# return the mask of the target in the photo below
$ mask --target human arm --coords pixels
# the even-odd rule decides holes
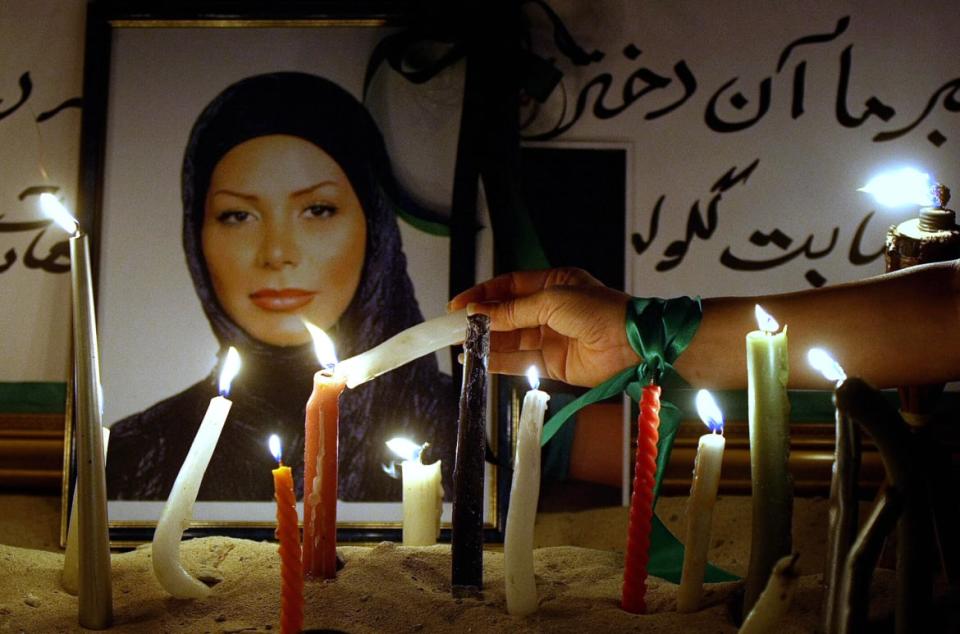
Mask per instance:
[[[690,344],[674,366],[693,386],[720,389],[743,388],[746,381],[744,334],[755,329],[754,306],[758,302],[788,328],[790,347],[790,388],[823,388],[824,380],[805,362],[808,348],[825,347],[851,375],[858,375],[878,387],[942,382],[960,378],[960,266],[954,261],[909,268],[898,272],[836,286],[768,296],[712,298],[703,300],[703,321]],[[473,287],[450,300],[451,310],[469,305],[469,310],[491,316],[491,372],[521,374],[534,363],[549,377],[577,385],[593,386],[639,360],[626,341],[624,322],[629,296],[604,286],[577,268],[509,273]]]

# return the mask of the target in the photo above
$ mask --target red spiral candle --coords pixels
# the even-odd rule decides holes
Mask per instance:
[[[293,481],[290,467],[281,464],[271,472],[274,478],[275,494],[277,505],[277,523],[276,536],[279,542],[279,551],[281,562],[281,597],[280,630],[281,634],[296,634],[302,630],[303,622],[303,580],[301,558],[301,544]]]
[[[655,482],[661,387],[652,383],[643,388],[638,419],[638,438],[634,479],[630,510],[621,607],[626,611],[636,614],[646,613],[645,595],[649,553],[651,525],[653,510],[653,491]]]

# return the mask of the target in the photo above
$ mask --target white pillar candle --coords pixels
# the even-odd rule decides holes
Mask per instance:
[[[800,554],[796,553],[781,558],[774,566],[766,587],[745,619],[738,634],[766,634],[777,631],[790,607],[799,579],[799,572],[796,563]]]
[[[345,378],[347,387],[353,388],[373,378],[441,348],[458,344],[463,342],[467,324],[466,309],[426,321],[405,330],[368,351],[340,362],[337,366],[337,375]]]
[[[201,424],[174,483],[157,525],[152,544],[152,556],[154,572],[162,587],[173,596],[180,599],[203,598],[209,594],[210,588],[189,574],[181,565],[179,547],[183,532],[189,526],[195,501],[205,472],[218,441],[232,402],[223,396],[217,396],[211,400]],[[220,378],[220,393],[229,393],[229,384],[239,369],[240,361],[236,350],[231,347],[227,355]]]
[[[700,607],[711,532],[712,516],[718,489],[725,443],[722,414],[709,392],[701,389],[697,395],[696,402],[698,413],[701,419],[709,428],[711,432],[700,436],[696,457],[691,492],[687,508],[684,560],[677,601],[677,611],[682,612],[694,612]]]
[[[427,444],[420,446],[405,438],[394,438],[386,443],[398,456],[405,459],[401,462],[402,482],[402,502],[403,510],[402,541],[404,546],[427,546],[434,545],[439,534],[443,492],[441,480],[441,460],[427,465],[422,463],[422,453]]]
[[[539,495],[540,475],[540,437],[549,395],[537,389],[539,384],[536,368],[531,367],[527,374],[532,388],[526,393],[521,411],[513,470],[513,474],[504,545],[504,561],[507,611],[513,615],[527,615],[536,611],[538,603],[533,564],[533,550],[534,528]]]
[[[79,552],[78,543],[79,539],[77,526],[78,522],[77,503],[78,497],[75,484],[74,495],[72,499],[64,557],[64,565],[61,577],[61,586],[68,593],[77,596],[79,587]],[[108,449],[110,430],[106,427],[102,427],[103,450],[104,460],[106,460]]]
[[[789,432],[789,417],[790,407],[787,393],[788,369],[788,356],[786,326],[781,332],[776,321],[758,305],[756,311],[759,329],[746,335],[748,387],[749,427],[752,494],[752,529],[750,557],[744,595],[744,617],[751,608],[765,586],[775,563],[792,552],[792,510],[793,504],[792,481],[788,467],[790,443]]]

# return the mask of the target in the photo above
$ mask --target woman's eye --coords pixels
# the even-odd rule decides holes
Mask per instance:
[[[303,211],[302,216],[309,218],[326,218],[332,216],[337,212],[337,208],[333,205],[327,204],[315,204],[307,206]]]
[[[253,214],[249,212],[240,210],[229,210],[218,213],[217,218],[218,222],[225,224],[238,224],[251,221],[255,219]]]

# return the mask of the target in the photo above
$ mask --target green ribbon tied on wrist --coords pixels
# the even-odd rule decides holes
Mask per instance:
[[[632,348],[642,360],[640,364],[623,370],[574,400],[554,415],[543,427],[541,438],[541,446],[547,443],[568,419],[581,408],[626,391],[635,401],[639,401],[640,389],[651,381],[662,385],[664,379],[669,378],[671,383],[685,384],[672,365],[691,341],[701,321],[702,309],[700,298],[679,297],[670,299],[650,298],[634,298],[628,302],[625,321],[627,338]],[[677,409],[668,403],[663,403],[668,408]],[[658,468],[658,489],[661,472]]]
[[[639,402],[642,387],[652,382],[661,385],[668,384],[673,387],[688,386],[672,365],[693,339],[702,318],[702,305],[699,297],[679,297],[670,299],[650,298],[634,298],[628,303],[625,322],[628,342],[642,360],[638,365],[626,368],[565,406],[544,425],[541,437],[541,446],[547,443],[570,417],[582,408],[626,391],[634,401]],[[648,573],[675,583],[680,583],[684,551],[683,546],[655,514],[651,526]],[[681,414],[678,408],[665,400],[661,401],[656,480],[654,486],[654,506],[658,498],[663,476],[680,422]],[[708,564],[704,582],[716,582],[736,580],[736,576]]]

